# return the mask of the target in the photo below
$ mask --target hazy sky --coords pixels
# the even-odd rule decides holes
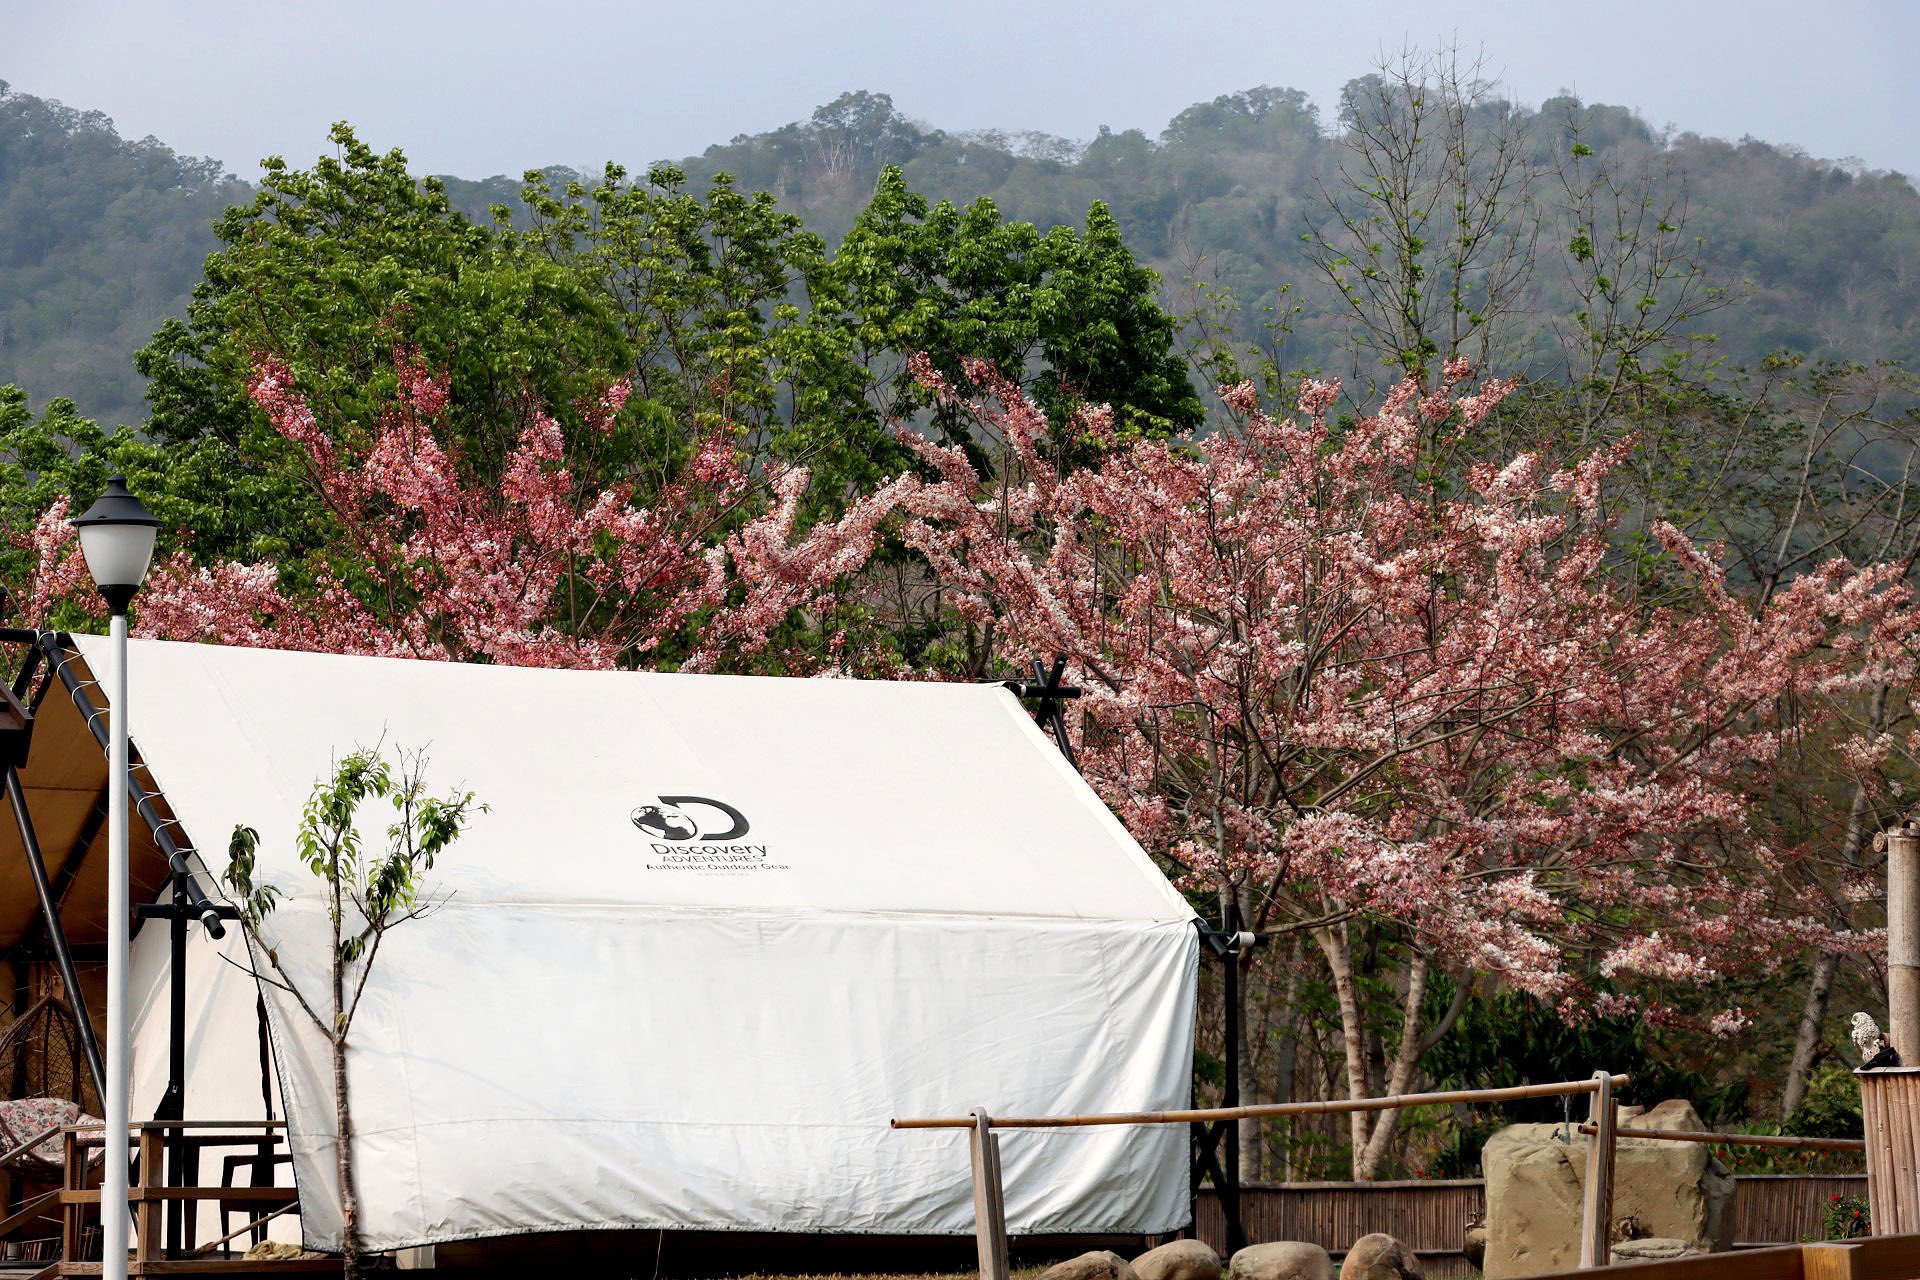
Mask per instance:
[[[324,149],[327,124],[347,118],[377,147],[401,146],[420,169],[479,177],[547,164],[595,165],[609,157],[636,166],[802,118],[846,88],[888,92],[904,113],[942,128],[1036,129],[1082,139],[1104,124],[1157,134],[1172,114],[1191,103],[1262,83],[1305,89],[1327,111],[1344,81],[1367,71],[1384,49],[1448,39],[1478,51],[1526,104],[1570,87],[1587,99],[1634,106],[1654,125],[1800,145],[1812,154],[1920,175],[1919,0],[1585,0],[1426,0],[1422,4],[1363,0],[1203,0],[1066,5],[988,0],[936,5],[828,0],[657,3],[375,0],[117,0],[0,0],[0,76],[17,90],[108,113],[127,138],[152,134],[184,153],[216,156],[246,177],[268,153],[305,163]]]

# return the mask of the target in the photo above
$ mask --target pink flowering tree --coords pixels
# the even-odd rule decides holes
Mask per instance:
[[[994,398],[964,406],[1005,451],[1003,474],[982,475],[960,451],[912,441],[939,479],[901,497],[913,516],[906,531],[962,616],[1012,664],[1067,653],[1087,690],[1075,708],[1087,776],[1137,837],[1196,887],[1242,902],[1259,928],[1309,936],[1338,1004],[1349,1095],[1403,1091],[1460,1006],[1431,1026],[1422,1014],[1434,975],[1445,972],[1462,995],[1477,974],[1569,1005],[1593,969],[1625,988],[1762,970],[1807,941],[1839,946],[1792,895],[1794,849],[1769,847],[1744,796],[1782,749],[1778,700],[1861,678],[1863,662],[1830,642],[1887,625],[1904,601],[1889,572],[1831,563],[1801,577],[1757,612],[1730,593],[1714,561],[1664,526],[1668,573],[1693,601],[1685,612],[1631,598],[1609,573],[1600,491],[1616,455],[1599,453],[1557,472],[1525,454],[1450,491],[1431,478],[1428,448],[1471,432],[1512,388],[1497,381],[1469,390],[1470,368],[1456,361],[1431,394],[1404,383],[1376,413],[1338,428],[1326,418],[1337,387],[1308,382],[1295,419],[1269,417],[1246,385],[1223,393],[1245,426],[1193,443],[1118,443],[1104,411],[1081,413],[1064,434],[1104,454],[1095,465],[1062,473],[1053,462],[1055,428],[1015,386],[979,365],[968,374]],[[1356,974],[1354,930],[1362,920],[1386,927],[1400,942],[1390,1018],[1370,1013]],[[1390,1149],[1397,1112],[1351,1116],[1354,1176],[1373,1177]],[[923,365],[930,388],[957,404],[955,393]],[[1737,1030],[1743,1015],[1728,1010],[1714,1029]]]
[[[666,479],[585,482],[567,462],[569,443],[552,415],[533,411],[492,476],[477,476],[449,444],[447,384],[410,351],[393,352],[399,391],[375,424],[323,427],[285,362],[263,357],[248,385],[251,398],[294,451],[336,530],[327,547],[300,564],[197,563],[184,549],[157,565],[136,611],[138,633],[172,639],[521,665],[598,668],[667,662],[697,670],[765,664],[805,672],[834,651],[835,587],[864,564],[896,493],[884,488],[832,521],[798,529],[806,470],[750,474],[724,428],[696,443],[689,459]],[[57,600],[85,600],[85,574],[58,504],[29,535],[37,573],[25,597],[26,613],[40,619]],[[588,433],[611,434],[629,392],[623,381],[580,410]],[[826,635],[801,636],[807,622]]]

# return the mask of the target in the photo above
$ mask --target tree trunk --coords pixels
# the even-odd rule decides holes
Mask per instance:
[[[1236,1049],[1239,1056],[1239,1078],[1243,1106],[1257,1101],[1256,1095],[1253,1056],[1250,1050],[1252,1036],[1248,1026],[1246,989],[1251,977],[1251,965],[1243,965],[1241,971],[1242,1016],[1240,1022],[1240,1042]],[[1260,1180],[1262,1121],[1249,1117],[1238,1120],[1239,1166],[1238,1175],[1242,1184]],[[1229,962],[1239,964],[1242,958],[1237,955],[1229,958]]]
[[[1804,1100],[1808,1077],[1821,1042],[1829,1001],[1838,969],[1839,955],[1823,952],[1818,956],[1808,982],[1794,1047],[1782,1093],[1779,1119],[1786,1121]],[[1870,801],[1864,779],[1856,781],[1839,854],[1843,868],[1859,865]],[[1889,688],[1880,685],[1874,692],[1869,714],[1870,731],[1883,732],[1888,718]],[[1851,919],[1842,919],[1842,924],[1851,925]],[[1843,905],[1842,912],[1851,915]]]
[[[1300,976],[1290,942],[1286,962],[1287,982],[1281,997],[1281,1008],[1289,1013],[1281,1033],[1277,1052],[1275,1102],[1287,1103],[1295,1100],[1295,1082],[1300,1041],[1298,1022],[1291,1014],[1295,1007]],[[1279,1156],[1279,1181],[1292,1181],[1294,1174],[1294,1143],[1283,1138]],[[1282,1131],[1291,1136],[1294,1129],[1290,1126]]]
[[[1779,1116],[1782,1122],[1786,1122],[1804,1101],[1809,1074],[1820,1044],[1830,996],[1838,970],[1839,955],[1823,951],[1816,959],[1807,987],[1794,1049],[1782,1094]]]
[[[1423,1050],[1421,1018],[1429,971],[1427,957],[1415,951],[1409,970],[1406,997],[1406,1010],[1402,1022],[1400,1041],[1382,1091],[1386,1097],[1411,1092],[1412,1079]],[[1379,1112],[1365,1149],[1355,1155],[1356,1180],[1371,1181],[1376,1177],[1398,1123],[1400,1110]]]
[[[346,1045],[343,1036],[331,1037],[332,1061],[336,1107],[336,1132],[337,1175],[340,1189],[345,1280],[358,1280],[360,1273],[360,1251],[357,1226],[357,1195],[351,1151],[352,1135],[346,1066]]]
[[[1349,1099],[1360,1100],[1367,1096],[1367,1065],[1365,1028],[1360,1011],[1351,958],[1349,925],[1344,923],[1315,930],[1314,935],[1328,964],[1340,1012]],[[1368,1112],[1349,1112],[1349,1136],[1354,1180],[1371,1180],[1363,1173],[1362,1162],[1368,1139]]]

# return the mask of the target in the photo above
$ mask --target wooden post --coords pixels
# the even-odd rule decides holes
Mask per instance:
[[[980,1280],[1009,1280],[1008,1245],[1006,1231],[1003,1178],[1000,1161],[999,1135],[993,1132],[991,1117],[981,1108],[971,1112],[975,1123],[970,1132],[974,1204]]]
[[[146,1263],[161,1260],[161,1202],[150,1197],[153,1189],[164,1186],[164,1132],[144,1127],[139,1130],[137,1176],[133,1190],[139,1196],[135,1212],[134,1263],[143,1275]]]
[[[80,1206],[63,1195],[61,1199],[61,1260],[66,1263],[77,1263],[81,1261],[80,1250],[82,1235]],[[76,1133],[70,1128],[63,1134],[63,1189],[72,1192],[83,1190],[85,1186],[87,1165]]]
[[[1886,1036],[1902,1065],[1920,1066],[1920,822],[1910,818],[1886,832],[1887,878],[1887,923],[1889,1015]]]
[[[1583,1269],[1609,1266],[1613,1220],[1613,1178],[1615,1158],[1615,1109],[1612,1098],[1612,1075],[1603,1071],[1595,1074],[1597,1087],[1591,1096],[1591,1122],[1595,1130],[1589,1146],[1581,1226],[1581,1242],[1578,1266]]]

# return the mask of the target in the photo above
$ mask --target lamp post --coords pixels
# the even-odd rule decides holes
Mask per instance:
[[[111,732],[107,779],[109,863],[107,938],[107,1032],[104,1119],[105,1153],[101,1202],[103,1274],[109,1280],[125,1280],[128,1266],[127,1138],[129,1118],[129,1024],[127,1002],[130,922],[129,818],[128,811],[128,609],[150,566],[159,522],[128,490],[123,476],[115,475],[98,501],[73,522],[89,572],[109,607],[113,669],[109,687]]]

